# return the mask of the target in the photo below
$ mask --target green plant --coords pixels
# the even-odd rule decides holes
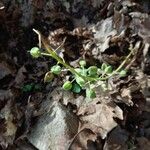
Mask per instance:
[[[59,64],[63,65],[64,69],[65,68],[72,73],[71,74],[70,77],[74,79],[71,81],[65,81],[65,82],[62,87],[63,87],[64,90],[70,90],[76,93],[80,93],[81,90],[85,90],[87,98],[94,98],[96,97],[96,93],[94,89],[98,86],[97,85],[96,83],[101,80],[101,84],[97,84],[105,91],[106,90],[108,90],[107,81],[110,77],[116,74],[120,75],[120,77],[125,77],[127,73],[127,71],[123,69],[126,63],[132,55],[133,51],[132,50],[122,63],[120,65],[117,69],[114,69],[111,65],[104,63],[101,65],[101,69],[96,66],[85,67],[87,66],[87,64],[85,60],[80,60],[79,63],[79,67],[77,68],[75,68],[66,63],[56,52],[56,50],[51,49],[44,38],[38,31],[36,31],[41,37],[41,39],[46,51],[44,52],[40,51],[37,47],[33,49],[34,48],[31,49],[30,54],[35,58],[37,58],[41,56],[46,56],[51,57],[57,61],[57,64],[52,67],[50,71],[46,74],[45,79],[44,81],[47,82],[51,81],[53,79],[54,75],[59,75],[61,72],[63,68],[60,67]]]
[[[23,85],[21,89],[23,93],[24,91],[26,93],[27,92],[40,91],[41,90],[41,86],[38,84],[33,83],[30,83]]]

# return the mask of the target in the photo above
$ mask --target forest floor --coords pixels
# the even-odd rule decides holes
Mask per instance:
[[[51,150],[118,150],[149,150],[150,146],[150,4],[149,0],[125,0],[121,1],[117,0],[110,0],[106,1],[102,0],[77,0],[73,1],[67,0],[0,0],[0,149],[15,150]],[[45,75],[56,62],[53,58],[49,57],[32,58],[29,52],[31,48],[40,46],[38,36],[32,29],[39,30],[51,48],[55,49],[61,45],[58,51],[58,55],[74,68],[79,68],[79,60],[83,59],[87,62],[87,67],[94,66],[100,67],[104,63],[111,66],[114,69],[118,68],[129,55],[131,53],[131,56],[124,64],[123,68],[127,70],[127,74],[123,78],[115,74],[105,82],[112,88],[104,90],[96,89],[97,97],[91,100],[86,98],[84,88],[81,92],[63,91],[62,86],[64,81],[73,75],[66,70],[49,82],[44,82]],[[41,50],[45,49],[43,42]],[[132,48],[135,52],[131,52]]]

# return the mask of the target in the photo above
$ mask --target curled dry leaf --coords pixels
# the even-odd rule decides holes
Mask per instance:
[[[130,100],[132,100],[131,91],[132,90],[124,88],[122,89],[121,90],[121,97],[124,103],[128,104],[129,106],[133,106],[133,102]]]
[[[96,133],[103,138],[102,139],[106,138],[108,132],[109,133],[115,126],[116,128],[117,124],[114,119],[115,118],[122,120],[123,120],[123,113],[122,111],[115,103],[111,102],[106,104],[101,103],[99,104],[93,103],[93,105],[84,105],[80,107],[78,111],[78,115],[80,116],[80,119],[83,125],[82,128],[86,128],[90,129],[95,133]]]
[[[0,65],[0,80],[1,80],[7,76],[10,75],[14,75],[14,68],[10,66],[7,62],[1,62]]]
[[[9,144],[12,145],[15,138],[15,135],[17,130],[17,126],[14,124],[13,119],[13,115],[11,111],[11,103],[9,100],[3,109],[1,109],[0,113],[0,117],[4,119],[3,126],[5,129],[5,130],[0,136],[0,145],[4,146],[3,147],[3,148],[7,148]]]
[[[115,149],[120,150],[127,150],[128,148],[127,149],[127,145],[126,143],[129,137],[129,133],[124,129],[120,128],[122,127],[117,126],[112,132],[110,132],[108,139],[107,139],[103,148],[105,150],[117,150]]]
[[[126,77],[128,78],[122,79],[117,76],[115,76],[109,80],[110,86],[111,84],[112,91],[110,93],[111,96],[113,101],[121,103],[124,103],[129,106],[133,106],[133,104],[134,104],[132,100],[133,100],[133,95],[132,93],[136,92],[140,93],[141,87],[140,89],[140,84],[138,83],[136,79],[135,79],[131,76]]]
[[[52,32],[50,32],[50,34],[48,38],[49,42],[53,48],[57,48],[59,45],[60,47],[60,49],[56,51],[59,53],[61,53],[58,51],[62,51],[63,47],[64,49],[63,51],[64,57],[69,59],[74,60],[78,59],[83,52],[83,43],[92,37],[92,32],[86,28],[84,28],[78,27],[80,28],[76,28],[72,31],[69,31],[62,28],[57,29]],[[61,44],[63,46],[60,46]]]
[[[142,149],[143,150],[149,150],[150,144],[149,140],[147,138],[143,137],[139,137],[138,139],[137,137],[137,144],[135,145],[137,149],[138,150]]]
[[[92,143],[94,145],[93,148],[96,148],[94,147],[95,145],[93,143],[96,141],[97,137],[97,135],[93,133],[90,129],[84,129],[78,133],[76,137],[75,135],[75,138],[69,148],[69,150],[74,150],[83,149],[88,150],[86,149],[92,148]],[[102,145],[98,145],[101,146],[102,149]]]
[[[10,89],[8,90],[0,90],[0,145],[5,149],[10,145],[12,145],[16,137],[17,127],[18,129],[18,124],[20,123],[22,123],[18,121],[21,119],[22,115],[20,108],[20,107],[17,106],[17,104],[14,104],[15,100],[19,95],[19,91],[16,89]]]
[[[117,32],[116,31],[113,27],[113,18],[111,17],[109,18],[108,18],[99,22],[93,27],[92,31],[95,32],[94,37],[97,42],[98,48],[99,46],[99,51],[102,52],[104,52],[108,47],[109,49],[109,45],[110,37],[116,35]]]
[[[13,94],[12,90],[0,90],[0,109],[4,107],[8,100],[14,96],[14,92]]]
[[[73,93],[72,93],[68,91],[64,91],[63,93],[63,97],[62,100],[63,104],[67,106],[69,103],[73,105],[77,106],[78,109],[84,102],[85,104],[85,99],[82,95],[76,98],[74,97]]]
[[[15,84],[15,85],[19,85],[20,86],[24,83],[25,79],[26,78],[25,73],[27,73],[27,71],[25,67],[26,66],[22,66],[18,71],[16,77],[15,78],[15,82],[14,80]]]

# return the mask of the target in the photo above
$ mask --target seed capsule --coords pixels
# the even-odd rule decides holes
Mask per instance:
[[[84,60],[80,60],[79,63],[81,67],[85,67],[86,65],[86,61]]]
[[[51,82],[53,80],[54,76],[54,74],[53,73],[49,71],[49,72],[46,73],[44,78],[44,82]]]
[[[70,81],[66,81],[63,85],[63,89],[66,90],[70,90],[72,87],[72,83]]]
[[[37,58],[41,56],[41,53],[38,47],[33,47],[30,51],[31,56],[35,58]]]
[[[126,70],[121,70],[119,73],[120,77],[125,77],[127,74]]]
[[[51,72],[57,75],[59,75],[61,72],[61,67],[59,65],[55,65],[51,68]]]

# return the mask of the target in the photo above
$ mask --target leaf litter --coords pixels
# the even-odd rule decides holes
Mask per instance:
[[[143,2],[126,0],[124,1],[91,1],[87,2],[75,1],[41,1],[33,0],[32,3],[20,1],[6,2],[0,2],[2,9],[0,9],[0,34],[1,46],[0,50],[5,54],[5,58],[1,54],[0,73],[1,88],[0,92],[0,149],[14,149],[26,147],[26,149],[43,149],[37,144],[41,144],[39,133],[35,138],[34,134],[37,128],[42,133],[41,121],[45,115],[48,121],[47,125],[52,125],[50,130],[46,130],[43,142],[46,146],[51,143],[49,148],[58,147],[64,149],[66,147],[72,149],[112,149],[121,146],[121,149],[135,147],[140,150],[142,144],[146,150],[149,144],[148,140],[149,132],[149,118],[144,118],[148,122],[148,126],[141,126],[143,116],[149,111],[149,107],[145,106],[148,100],[149,84],[145,85],[142,81],[135,77],[137,68],[144,73],[148,78],[149,72],[149,28],[149,1],[145,0]],[[127,77],[122,77],[114,76],[109,80],[112,90],[104,92],[96,90],[100,95],[92,101],[84,98],[84,94],[74,94],[63,90],[58,86],[62,84],[61,77],[49,83],[44,84],[43,79],[45,74],[55,62],[46,58],[41,58],[33,61],[26,52],[38,43],[36,36],[31,32],[32,28],[36,28],[46,36],[50,44],[54,49],[63,43],[58,52],[61,57],[74,66],[78,66],[79,59],[83,57],[89,65],[98,65],[104,62],[112,65],[115,69],[120,63],[129,53],[130,44],[137,48],[137,53],[134,54],[135,59],[128,67],[129,71]],[[61,120],[65,128],[52,140],[55,135],[51,129],[55,130],[55,125]],[[22,86],[33,84],[34,85],[39,84],[43,86],[34,90],[30,90],[22,91]],[[70,115],[72,119],[69,126],[69,120],[65,121],[59,112],[62,112],[67,119]],[[114,139],[121,137],[124,135],[123,143]],[[51,120],[50,122],[47,114],[51,115]],[[30,133],[32,133],[33,139],[31,140]],[[111,135],[113,134],[119,135],[116,137]],[[48,139],[47,143],[44,143],[45,139]],[[50,95],[48,101],[45,99]],[[70,130],[74,129],[73,134]],[[61,142],[60,146],[57,140]],[[142,80],[146,80],[144,76]],[[51,134],[51,138],[47,137]]]

